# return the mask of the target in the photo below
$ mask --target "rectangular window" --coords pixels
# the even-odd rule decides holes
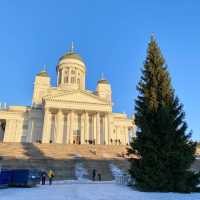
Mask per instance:
[[[64,78],[64,83],[68,83],[68,76],[67,76],[65,77]]]
[[[71,77],[71,83],[75,83],[75,77]]]

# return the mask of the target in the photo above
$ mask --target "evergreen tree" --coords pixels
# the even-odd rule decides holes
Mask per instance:
[[[137,137],[131,144],[131,146],[128,150],[129,155],[133,154],[137,155],[137,159],[130,159],[131,166],[129,172],[136,182],[136,187],[144,191],[165,191],[188,192],[195,191],[198,183],[199,173],[188,171],[195,158],[196,143],[191,140],[191,133],[186,133],[187,125],[185,121],[184,122],[185,115],[182,104],[180,104],[179,99],[175,96],[174,91],[171,85],[171,80],[163,57],[155,39],[152,35],[148,46],[147,57],[145,61],[140,82],[137,87],[139,94],[135,103],[135,120],[137,128]]]

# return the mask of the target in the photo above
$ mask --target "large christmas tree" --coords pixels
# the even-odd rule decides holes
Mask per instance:
[[[195,158],[196,143],[191,140],[191,134],[186,132],[187,126],[184,120],[185,115],[183,108],[174,92],[174,90],[171,85],[171,81],[165,62],[154,36],[152,36],[148,46],[147,57],[145,61],[140,82],[137,87],[139,94],[136,100],[135,112],[136,110],[135,119],[137,127],[137,138],[132,142],[129,150],[129,154],[136,154],[138,159],[130,159],[131,165],[130,172],[131,176],[135,179],[137,188],[144,191],[167,191],[188,192],[195,191],[198,181],[199,175],[189,170],[189,169]]]

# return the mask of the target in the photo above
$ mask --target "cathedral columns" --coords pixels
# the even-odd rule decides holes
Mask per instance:
[[[104,144],[108,144],[108,114],[105,114],[104,119]]]
[[[56,117],[57,121],[56,119],[57,125],[57,130],[56,137],[57,135],[56,139],[56,143],[61,143],[65,142],[63,140],[64,124],[64,116],[61,110],[58,110]]]
[[[97,111],[96,118],[96,144],[100,144],[100,115]]]
[[[51,122],[52,116],[51,112],[47,109],[45,109],[44,117],[43,130],[42,139],[42,143],[48,143],[50,142],[50,138]]]
[[[97,125],[96,127],[97,123],[97,119],[96,114],[97,116],[96,112],[93,116],[93,138],[96,145],[97,141],[97,133],[96,135],[97,129]]]
[[[70,130],[71,118],[70,120],[71,116],[69,112],[67,114],[67,129],[66,127],[67,131],[66,129],[67,134],[66,139],[67,140],[66,143],[69,144],[70,144]]]
[[[85,128],[84,123],[84,119],[85,117],[83,112],[81,115],[81,134],[80,132],[81,140],[81,144],[84,144],[85,142],[85,137],[84,126]]]
[[[112,127],[111,114],[110,112],[108,115],[108,140],[107,144],[110,144],[110,141],[113,129]]]
[[[110,134],[112,130],[111,121],[111,117],[110,113],[99,113],[101,112],[92,113],[86,111],[81,113],[77,111],[73,110],[68,112],[59,109],[55,115],[54,114],[55,119],[55,123],[53,123],[52,118],[52,114],[49,109],[45,109],[42,140],[43,143],[49,143],[51,139],[51,129],[54,130],[55,128],[56,136],[53,142],[61,144],[75,144],[73,143],[89,144],[89,140],[91,140],[90,143],[100,144],[110,144]],[[127,143],[128,138],[124,138]]]
[[[85,131],[84,129],[85,135],[85,141],[86,139],[88,143],[89,137],[89,119],[88,112],[85,112],[85,124],[84,122],[85,125],[84,127]]]
[[[70,113],[70,130],[69,134],[70,140],[70,144],[73,144],[73,140],[74,126],[74,113],[72,110]]]

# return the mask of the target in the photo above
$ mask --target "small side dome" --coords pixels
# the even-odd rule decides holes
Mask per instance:
[[[109,81],[105,79],[102,79],[98,81],[98,84],[109,84]]]
[[[101,75],[101,78],[98,82],[98,84],[109,84],[109,81],[106,79],[105,78],[103,72]]]
[[[109,81],[104,78],[103,73],[102,76],[100,80],[98,82],[96,90],[98,96],[104,99],[108,102],[111,103],[112,101],[112,95],[111,84],[110,86]]]
[[[49,77],[48,73],[44,70],[43,70],[36,75],[38,76]]]

